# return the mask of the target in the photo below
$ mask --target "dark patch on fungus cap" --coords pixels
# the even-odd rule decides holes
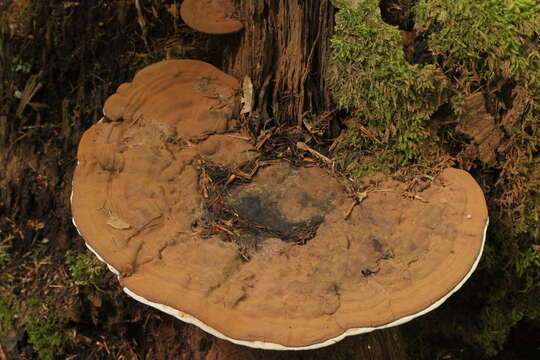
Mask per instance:
[[[190,27],[201,32],[211,34],[228,34],[240,31],[243,27],[242,23],[234,17],[234,7],[231,0],[185,0],[181,7],[181,16],[185,23]]]
[[[339,184],[336,180],[328,175],[321,168],[294,168],[287,164],[283,163],[278,165],[265,168],[260,170],[256,178],[249,184],[238,186],[231,190],[225,202],[226,206],[231,208],[243,221],[253,224],[267,233],[280,238],[284,241],[303,245],[314,236],[318,227],[324,220],[324,216],[338,205],[343,204],[345,197],[344,187]]]

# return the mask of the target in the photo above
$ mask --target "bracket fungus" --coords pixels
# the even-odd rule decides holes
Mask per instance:
[[[238,113],[238,81],[210,65],[199,61],[175,60],[157,63],[139,71],[131,83],[122,84],[104,105],[105,119],[90,128],[80,142],[72,196],[73,221],[89,248],[117,274],[125,292],[137,300],[161,310],[217,336],[250,347],[284,350],[312,349],[330,345],[348,336],[404,323],[437,307],[461,286],[475,269],[482,252],[488,220],[486,204],[480,187],[466,171],[450,168],[445,170],[421,193],[422,201],[404,198],[398,181],[385,180],[360,203],[353,207],[344,183],[320,167],[297,168],[282,160],[262,160],[247,139],[234,131],[232,120]]]
[[[188,26],[198,31],[209,34],[229,34],[237,32],[243,29],[243,24],[235,18],[234,12],[234,6],[232,0],[184,0],[181,7],[181,17]]]

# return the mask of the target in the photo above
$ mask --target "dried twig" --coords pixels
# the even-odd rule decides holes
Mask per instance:
[[[38,80],[41,78],[42,72],[36,75],[32,75],[27,82],[21,96],[20,102],[16,112],[16,117],[21,118],[23,112],[26,107],[30,102],[37,92],[42,88],[42,83]]]
[[[357,199],[354,199],[351,204],[351,205],[348,209],[344,216],[344,219],[347,220],[350,216],[352,213],[354,208],[358,203]]]
[[[229,235],[231,236],[235,236],[235,234],[231,231],[225,227],[219,224],[214,223],[213,226],[214,227],[220,231],[224,232]]]
[[[135,6],[137,10],[138,17],[137,18],[139,25],[141,29],[143,40],[145,44],[147,49],[149,48],[149,45],[147,37],[148,33],[148,28],[146,20],[142,11],[142,6],[141,8],[140,0],[134,0],[135,2]]]
[[[402,195],[405,197],[414,200],[418,200],[424,203],[429,203],[429,201],[419,195],[417,195],[411,192],[406,192]]]
[[[246,141],[250,141],[252,139],[249,137],[240,135],[232,134],[224,134],[222,135],[228,137],[242,140]]]
[[[271,137],[273,135],[273,131],[268,130],[264,130],[259,138],[259,139],[255,147],[258,150],[260,150],[264,145]]]
[[[329,158],[313,149],[303,142],[297,142],[296,144],[297,148],[308,152],[315,156],[319,159],[326,163],[326,164],[331,165],[333,164],[333,161]]]
[[[376,143],[381,144],[383,143],[372,134],[365,126],[361,125],[357,125],[359,129],[360,130],[373,141]]]
[[[344,138],[346,134],[347,133],[343,130],[342,130],[338,137],[334,140],[329,149],[329,152],[333,152],[336,148],[339,143],[341,142],[342,138]]]

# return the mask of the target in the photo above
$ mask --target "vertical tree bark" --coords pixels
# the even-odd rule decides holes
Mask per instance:
[[[330,111],[330,98],[325,85],[325,74],[328,66],[329,44],[333,29],[334,9],[329,0],[237,0],[240,11],[240,17],[245,27],[238,44],[234,44],[225,58],[225,71],[239,78],[249,76],[253,82],[255,94],[262,94],[256,100],[255,108],[263,118],[270,116],[278,124],[296,124],[301,127],[303,115],[312,116]]]

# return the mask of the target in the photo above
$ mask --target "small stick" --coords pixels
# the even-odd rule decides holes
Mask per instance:
[[[373,135],[367,128],[362,125],[358,125],[358,128],[366,135],[375,142],[379,144],[382,144],[382,142]]]
[[[358,203],[358,202],[355,198],[352,203],[348,210],[345,214],[344,219],[347,220],[349,218],[352,213],[354,208]]]
[[[414,200],[415,199],[420,201],[424,203],[429,203],[429,201],[419,195],[414,194],[410,192],[405,192],[403,195],[406,197]]]
[[[345,135],[345,131],[342,130],[338,137],[334,140],[329,149],[329,152],[333,152],[341,140]]]
[[[213,224],[213,226],[219,230],[228,234],[228,235],[235,236],[235,234],[231,231],[223,226],[218,224]]]
[[[263,137],[256,145],[256,149],[259,150],[263,147],[266,142],[270,139],[273,134],[272,131],[267,131],[266,134],[265,133]]]
[[[252,139],[250,138],[245,136],[230,134],[223,134],[223,136],[225,136],[238,139],[248,141]]]
[[[329,165],[333,164],[333,161],[327,157],[313,149],[303,142],[297,142],[296,146],[300,149],[306,151],[307,151],[321,160]]]
[[[225,188],[227,186],[237,178],[238,177],[234,174],[232,174],[228,179],[225,184]]]
[[[250,174],[248,174],[240,170],[236,169],[231,169],[234,175],[241,177],[245,179],[250,180],[252,179],[252,175]]]

